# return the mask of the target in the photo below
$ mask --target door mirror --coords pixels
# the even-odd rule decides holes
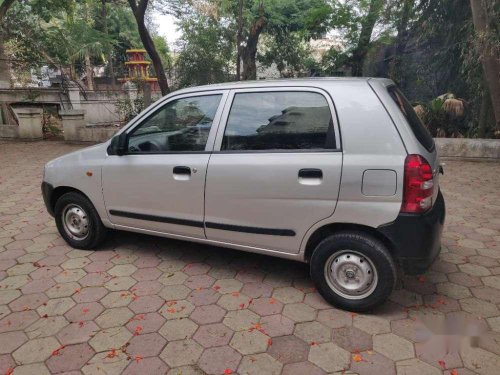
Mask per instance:
[[[116,155],[120,156],[124,155],[127,151],[128,141],[128,137],[126,132],[123,132],[113,137],[109,148],[109,154],[112,155]]]

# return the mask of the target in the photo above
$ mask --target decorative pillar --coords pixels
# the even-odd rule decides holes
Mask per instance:
[[[85,127],[85,110],[78,109],[69,110],[61,111],[59,113],[62,119],[63,128],[64,136],[65,141],[81,141],[79,134],[79,129]]]
[[[25,107],[26,108],[21,107],[14,110],[16,114],[19,122],[18,133],[20,139],[29,140],[39,140],[43,139],[42,121],[43,115],[43,111],[41,108]]]

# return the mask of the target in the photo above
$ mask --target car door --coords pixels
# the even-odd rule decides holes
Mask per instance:
[[[176,96],[156,108],[135,126],[127,129],[128,151],[123,156],[110,155],[106,158],[102,171],[103,191],[106,208],[110,220],[117,228],[130,229],[138,229],[198,238],[205,238],[203,223],[205,179],[208,161],[213,147],[216,132],[227,91],[212,91],[200,93]]]
[[[240,89],[231,91],[229,95],[208,168],[205,198],[205,222],[207,239],[288,253],[298,253],[305,233],[314,223],[333,215],[338,197],[342,163],[339,133],[332,101],[322,89],[301,88]]]

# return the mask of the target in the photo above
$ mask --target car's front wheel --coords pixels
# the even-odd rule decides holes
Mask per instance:
[[[102,243],[106,236],[106,229],[102,223],[98,214],[91,202],[82,194],[75,192],[68,192],[60,197],[55,204],[55,214],[56,224],[59,232],[68,244],[75,248],[82,249],[92,249]]]
[[[312,255],[310,264],[311,270],[311,276],[320,294],[329,302],[334,305],[350,311],[368,311],[381,304],[388,298],[394,288],[397,274],[394,262],[386,246],[376,238],[364,233],[363,232],[340,232],[327,237],[317,246]]]

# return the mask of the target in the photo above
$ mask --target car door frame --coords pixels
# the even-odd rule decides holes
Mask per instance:
[[[212,90],[189,92],[183,92],[169,96],[155,103],[134,119],[118,133],[124,132],[128,135],[161,110],[167,105],[175,100],[202,96],[221,95],[221,98],[215,113],[204,150],[200,151],[169,151],[147,152],[136,152],[129,154],[134,156],[159,155],[170,155],[174,154],[179,155],[211,154],[213,149],[217,132],[230,90],[226,89],[212,89]],[[126,226],[127,230],[131,230],[141,232],[147,232],[179,238],[192,238],[187,235],[182,235],[165,231],[158,231],[138,226],[134,227]],[[106,214],[108,219],[113,226],[117,228],[124,228],[125,226],[121,224],[114,223],[111,216],[109,207],[107,207],[106,201],[104,195],[104,185],[103,188],[103,197],[106,208]],[[203,201],[203,207],[200,216],[200,222],[204,223],[205,205]],[[105,158],[116,157],[127,157],[128,153],[122,156],[112,155],[108,152]],[[204,237],[206,238],[205,228],[203,224],[203,229]],[[205,188],[205,184],[202,193],[204,198]],[[199,237],[191,237],[196,240]],[[208,157],[206,167],[208,167]]]
[[[266,86],[256,87],[242,87],[231,89],[228,95],[218,127],[212,154],[233,154],[237,153],[241,154],[284,153],[340,153],[342,159],[343,155],[340,127],[336,109],[333,100],[328,91],[322,88],[311,86],[295,86],[291,85],[281,86]],[[317,93],[323,96],[327,102],[332,116],[335,138],[335,149],[314,149],[280,150],[221,150],[223,138],[228,122],[230,112],[232,108],[236,94],[241,93],[261,93],[264,92],[302,92]],[[309,234],[310,229],[318,223],[315,222],[310,224],[310,228],[305,231],[304,235],[300,240],[300,245],[296,253],[284,253],[275,249],[258,246],[253,246],[227,241],[213,240],[207,237],[209,241],[231,244],[234,247],[243,248],[247,251],[251,251],[259,253],[272,253],[282,257],[289,258],[300,257],[303,244]],[[205,234],[207,230],[206,201],[205,202]],[[326,221],[333,216],[335,211],[335,206],[329,217],[323,219],[319,221]],[[338,194],[340,193],[341,179],[341,171],[340,176],[336,205],[338,202]],[[210,226],[218,225],[218,223],[209,223]],[[210,160],[207,173],[210,173]],[[208,188],[205,183],[205,190]]]
[[[342,152],[342,147],[340,129],[336,109],[332,99],[327,91],[318,87],[308,86],[267,86],[257,87],[254,86],[246,88],[237,88],[229,90],[217,131],[213,148],[213,153],[285,153],[290,152],[299,153],[328,152]],[[222,143],[229,116],[234,100],[236,94],[241,93],[259,93],[262,92],[309,92],[321,94],[326,100],[332,115],[335,137],[335,149],[321,150],[314,149],[294,150],[221,150]]]

